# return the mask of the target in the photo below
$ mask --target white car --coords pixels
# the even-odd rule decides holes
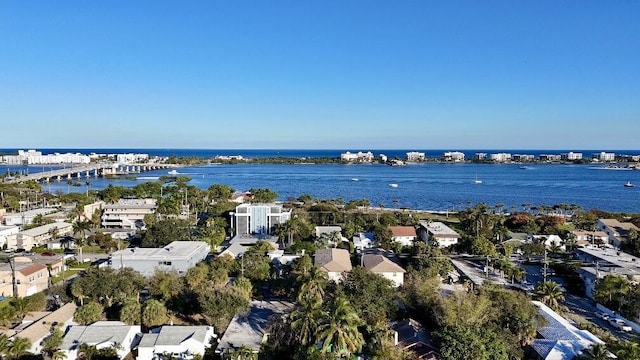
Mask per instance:
[[[610,318],[609,323],[618,330],[626,332],[631,332],[632,328],[623,321],[622,319]]]
[[[594,315],[599,318],[605,320],[609,320],[610,316],[608,314],[601,312],[595,312]]]

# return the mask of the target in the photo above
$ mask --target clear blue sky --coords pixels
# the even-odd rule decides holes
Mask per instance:
[[[429,149],[519,148],[534,149],[640,149],[640,0],[606,1],[371,1],[18,1],[0,0],[0,148],[20,147],[261,148],[372,149],[380,148]]]

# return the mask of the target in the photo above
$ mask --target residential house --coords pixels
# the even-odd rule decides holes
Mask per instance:
[[[544,245],[546,249],[551,249],[557,246],[561,250],[566,250],[563,240],[557,235],[530,235],[529,237],[532,242],[545,244]]]
[[[608,236],[609,244],[619,248],[622,242],[627,242],[629,233],[632,229],[635,230],[636,234],[640,233],[640,229],[632,223],[628,222],[621,222],[616,219],[597,219],[597,230],[605,232]]]
[[[31,343],[31,348],[27,351],[32,354],[40,355],[42,351],[42,341],[47,337],[51,335],[53,329],[57,326],[64,330],[69,325],[73,322],[73,317],[77,308],[74,302],[70,302],[51,312],[46,312],[30,313],[23,320],[21,324],[11,329],[1,330],[0,333],[4,334],[10,339],[14,339],[18,337],[26,339]]]
[[[127,325],[119,321],[99,321],[87,326],[76,325],[70,326],[64,337],[60,350],[65,354],[67,359],[74,359],[78,358],[79,347],[83,344],[94,346],[98,349],[111,348],[115,349],[119,359],[124,359],[131,351],[138,335],[141,331],[141,325]]]
[[[46,265],[41,263],[33,263],[30,258],[22,257],[16,257],[11,260],[15,271],[15,278],[16,286],[14,295],[13,282],[13,271],[10,263],[0,263],[0,295],[6,297],[13,296],[22,297],[29,296],[48,289],[49,279],[49,272]]]
[[[391,231],[392,237],[392,241],[400,243],[403,246],[412,246],[417,237],[416,229],[412,226],[390,226],[387,228]]]
[[[389,252],[378,252],[380,253],[362,254],[362,264],[366,269],[391,281],[395,287],[401,287],[404,283],[404,274],[406,271],[398,264],[394,254]],[[393,257],[395,261],[389,259]]]
[[[358,233],[353,236],[353,239],[354,249],[361,251],[365,250],[366,249],[374,248],[376,244],[374,240],[374,234],[372,233]]]
[[[343,274],[352,271],[352,266],[349,251],[344,249],[333,248],[329,249],[322,249],[316,250],[314,257],[314,265],[327,272],[329,280],[340,282],[343,278]]]
[[[457,244],[460,238],[459,234],[441,222],[433,222],[421,221],[418,231],[419,238],[427,243],[435,245],[441,248],[445,248]]]
[[[414,359],[425,360],[438,360],[438,354],[435,348],[431,344],[431,342],[427,332],[421,324],[415,320],[409,318],[395,323],[390,326],[393,331],[394,341],[394,345],[410,351],[415,355]]]
[[[145,216],[154,214],[157,208],[157,199],[120,199],[116,204],[107,204],[103,205],[103,211],[101,219],[101,224],[103,228],[116,229],[129,229],[133,230],[145,228],[144,220]]]
[[[210,251],[210,247],[208,243],[201,241],[175,241],[161,248],[129,248],[113,252],[111,256],[111,267],[115,269],[120,269],[124,267],[129,267],[139,272],[144,276],[150,276],[154,274],[156,270],[160,270],[168,272],[174,271],[183,276],[191,268],[195,266],[206,258]]]
[[[343,236],[341,232],[342,230],[340,226],[315,226],[315,235],[316,239],[321,239],[327,241],[328,245],[333,246],[333,247],[337,246],[342,242],[348,242],[349,240]]]
[[[7,245],[7,249],[24,249],[28,251],[32,249],[35,246],[44,246],[51,240],[68,235],[72,235],[73,231],[73,225],[65,222],[55,222],[19,232],[15,237],[11,237]]]
[[[207,348],[211,347],[211,340],[216,337],[212,326],[165,326],[154,329],[150,333],[142,335],[140,342],[137,347],[138,353],[137,359],[142,360],[157,359],[168,355],[177,360],[190,360],[195,355],[203,356]]]
[[[231,212],[231,217],[232,227],[235,229],[236,235],[271,235],[275,226],[286,222],[291,218],[292,210],[285,210],[282,205],[273,203],[268,204],[262,203],[260,204],[241,204],[236,207],[235,212]]]
[[[602,231],[591,231],[579,230],[575,230],[571,232],[578,246],[579,245],[599,245],[603,244],[608,243],[608,236],[606,232]]]
[[[564,360],[573,359],[580,355],[583,350],[588,348],[594,344],[604,344],[604,342],[587,330],[583,330],[579,329],[560,315],[539,301],[532,301],[539,309],[540,314],[546,319],[546,324],[537,330],[537,337],[530,346],[531,357],[542,360]]]
[[[265,342],[269,335],[267,331],[269,325],[273,319],[280,317],[290,312],[294,307],[292,303],[279,301],[251,301],[249,311],[247,315],[235,315],[219,341],[215,351],[218,355],[244,347],[250,349],[255,353],[259,352],[261,344]]]
[[[247,251],[261,241],[266,242],[271,245],[274,250],[279,248],[278,241],[278,237],[266,236],[237,235],[224,244],[224,249],[218,256],[230,255],[234,258],[239,258]]]

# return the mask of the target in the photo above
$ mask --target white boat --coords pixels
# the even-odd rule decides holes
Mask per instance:
[[[176,175],[178,174],[177,170],[171,170],[167,173],[170,175]]]
[[[350,180],[355,181],[356,181],[356,182],[360,180],[357,178],[353,178]]]
[[[397,188],[398,186],[398,184],[394,183],[390,183],[389,186],[393,188]]]
[[[482,180],[478,179],[477,174],[476,175],[476,176],[473,182],[475,184],[481,184],[482,182]]]
[[[634,187],[634,185],[629,181],[623,185],[626,187]]]

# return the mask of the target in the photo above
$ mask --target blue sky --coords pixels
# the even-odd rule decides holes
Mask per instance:
[[[640,1],[338,1],[313,1],[0,1],[0,148],[20,147],[259,148],[373,149],[377,148],[428,149],[520,148],[533,149],[640,149]]]

